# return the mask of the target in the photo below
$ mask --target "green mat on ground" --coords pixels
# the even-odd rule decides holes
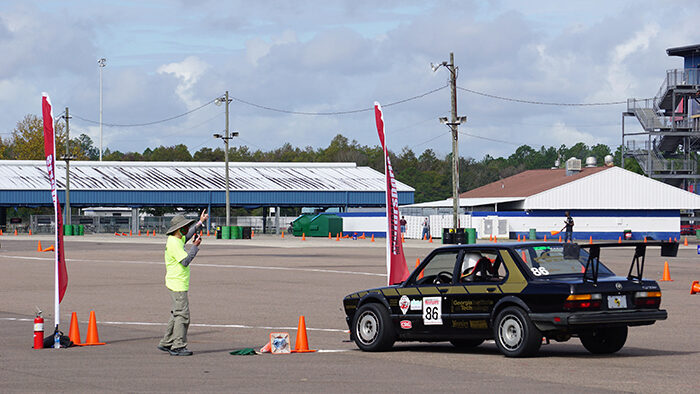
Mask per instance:
[[[230,352],[231,355],[254,355],[259,354],[252,348],[243,348],[241,349],[235,350]]]

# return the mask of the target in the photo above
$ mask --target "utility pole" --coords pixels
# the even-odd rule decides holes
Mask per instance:
[[[99,122],[100,144],[99,161],[102,161],[103,150],[102,131],[102,115],[103,111],[102,110],[103,106],[102,91],[102,70],[106,64],[106,58],[102,58],[98,60],[99,72]]]
[[[444,61],[436,65],[430,64],[434,72],[441,66],[447,68],[450,72],[451,106],[451,118],[449,122],[447,118],[439,118],[440,121],[450,127],[452,135],[452,173],[453,195],[453,227],[456,232],[459,227],[458,217],[459,209],[459,164],[458,141],[458,125],[467,121],[465,116],[457,117],[457,104],[456,81],[459,68],[454,65],[454,56],[451,51],[449,63]]]
[[[64,223],[67,225],[71,225],[71,213],[69,193],[70,187],[70,180],[69,176],[70,172],[69,167],[69,163],[72,158],[70,154],[69,145],[70,140],[69,127],[69,108],[66,106],[64,118],[66,123],[66,147],[64,159],[66,163],[66,191],[65,214],[65,219]]]
[[[225,187],[226,189],[225,194],[226,216],[226,226],[230,226],[230,195],[229,176],[229,138],[230,140],[229,131],[229,93],[227,90],[225,93],[225,114],[226,118],[225,129],[225,136],[224,140],[225,144]]]

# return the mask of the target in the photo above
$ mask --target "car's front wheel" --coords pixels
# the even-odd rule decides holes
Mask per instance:
[[[391,323],[391,319],[387,310],[383,305],[372,303],[361,306],[355,314],[353,319],[352,330],[352,335],[357,346],[364,351],[383,351],[392,347],[396,339],[395,333]]]
[[[508,307],[499,312],[495,320],[494,329],[494,336],[497,347],[506,357],[528,357],[536,354],[541,345],[542,339],[542,334],[534,325],[529,318],[524,310],[518,307]]]
[[[581,343],[590,352],[594,354],[610,354],[619,351],[625,344],[628,332],[628,326],[622,326],[620,327],[610,327],[598,328],[591,331],[579,335]]]

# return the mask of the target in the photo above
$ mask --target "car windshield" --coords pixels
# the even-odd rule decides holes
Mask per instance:
[[[584,249],[580,249],[578,258],[574,258],[564,255],[564,245],[560,244],[547,245],[529,246],[515,249],[518,254],[528,267],[533,275],[540,277],[544,276],[561,275],[580,275],[582,274],[589,255]],[[615,274],[601,263],[599,266],[599,276],[610,276]]]

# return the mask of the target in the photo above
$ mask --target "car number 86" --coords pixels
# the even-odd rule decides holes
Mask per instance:
[[[532,267],[531,269],[532,273],[536,276],[549,275],[549,273],[547,269],[543,267]]]

